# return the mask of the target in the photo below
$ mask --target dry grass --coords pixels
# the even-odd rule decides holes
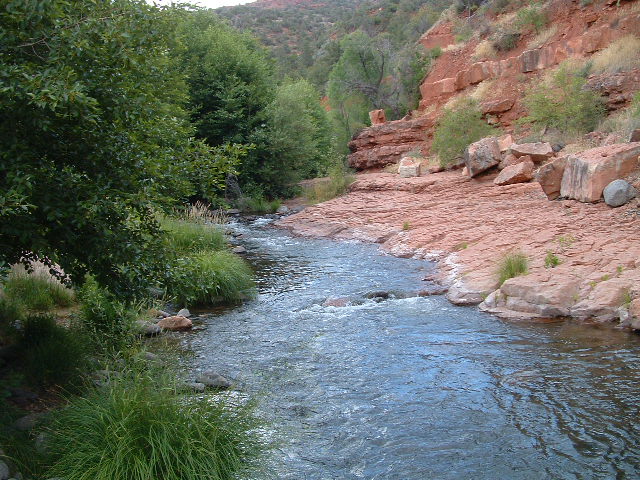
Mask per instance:
[[[625,139],[627,139],[633,130],[640,128],[640,105],[631,104],[633,105],[612,114],[601,122],[597,129],[599,131],[616,134]]]
[[[472,56],[473,60],[477,61],[491,59],[495,57],[497,53],[496,49],[494,47],[492,42],[486,39],[479,43],[476,47]]]
[[[220,209],[212,210],[210,205],[200,201],[198,201],[194,204],[189,205],[182,215],[177,215],[185,220],[197,223],[204,223],[225,224],[228,220],[224,211]]]
[[[527,45],[527,49],[536,49],[541,47],[546,44],[556,35],[557,31],[557,25],[553,25],[538,34],[532,39],[531,39]]]
[[[478,84],[470,95],[470,97],[479,102],[487,98],[491,94],[495,95],[496,91],[496,81],[492,79],[487,79]]]
[[[445,46],[442,50],[443,53],[457,51],[462,49],[466,46],[466,42],[462,42],[464,43],[457,43],[451,44],[446,47]]]
[[[640,68],[640,38],[632,35],[627,35],[610,44],[607,48],[593,55],[591,59],[592,65],[592,73],[614,73],[631,70],[635,68]]]

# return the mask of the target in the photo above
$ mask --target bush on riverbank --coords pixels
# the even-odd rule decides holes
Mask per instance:
[[[175,384],[165,376],[151,378],[159,372],[144,373],[130,372],[112,376],[107,387],[92,389],[86,396],[71,399],[67,407],[53,414],[48,443],[54,461],[48,475],[62,477],[66,480],[103,480],[124,479],[131,480],[228,479],[235,478],[256,459],[260,448],[254,432],[255,420],[246,407],[228,407],[222,399],[186,397],[179,394]]]
[[[209,251],[205,250],[176,260],[166,281],[166,288],[168,295],[176,299],[180,304],[189,305],[215,305],[223,303],[236,303],[253,294],[254,286],[251,269],[242,259],[228,251]]]
[[[168,247],[174,252],[178,254],[183,254],[203,249],[216,250],[222,250],[225,246],[225,238],[224,233],[220,225],[206,224],[203,220],[198,221],[192,218],[188,220],[181,219],[173,217],[163,216],[159,219],[161,227],[166,233],[165,237]]]
[[[326,201],[339,196],[345,193],[350,185],[355,181],[355,177],[352,171],[348,169],[343,160],[335,161],[330,167],[328,171],[329,177],[327,181],[323,181],[319,179],[311,184],[310,186],[305,188],[305,195],[311,203],[318,203]]]

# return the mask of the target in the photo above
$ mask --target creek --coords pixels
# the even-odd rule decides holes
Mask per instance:
[[[373,245],[294,238],[259,221],[233,224],[234,231],[244,234],[243,243],[256,273],[259,296],[241,306],[217,311],[204,317],[205,330],[184,336],[184,345],[194,353],[192,361],[196,370],[213,369],[233,380],[239,393],[258,400],[258,412],[273,428],[280,443],[271,454],[270,468],[278,479],[396,479],[401,480],[492,479],[636,479],[640,470],[640,427],[638,386],[640,382],[640,337],[607,327],[588,326],[565,322],[541,323],[506,322],[471,308],[452,306],[443,296],[417,297],[414,293],[429,285],[424,279],[436,266],[427,262],[381,255]],[[322,306],[326,298],[350,298],[351,304],[342,307]],[[367,298],[368,292],[396,292],[389,299]]]

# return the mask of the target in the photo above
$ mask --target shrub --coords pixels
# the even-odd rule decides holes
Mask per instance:
[[[640,38],[632,35],[628,35],[611,43],[607,48],[593,55],[591,59],[592,73],[615,73],[640,68]]]
[[[220,226],[194,221],[188,221],[164,216],[159,219],[162,229],[166,231],[166,241],[170,249],[178,255],[197,250],[207,249],[212,250],[219,250],[225,247],[226,244],[224,232]]]
[[[19,340],[20,351],[22,352],[24,371],[28,380],[32,383],[39,386],[46,386],[55,385],[67,387],[74,383],[79,383],[80,374],[87,363],[87,353],[86,344],[83,334],[76,328],[67,328],[56,324],[54,318],[49,315],[40,314],[28,316],[23,323]]]
[[[474,60],[483,60],[492,58],[496,56],[496,49],[494,45],[491,41],[487,40],[483,40],[477,45],[474,51],[473,56]]]
[[[547,22],[546,15],[541,7],[537,5],[532,5],[521,9],[516,13],[515,26],[521,31],[527,31],[534,30],[538,34],[546,26]]]
[[[558,68],[548,74],[543,80],[528,91],[523,101],[529,113],[520,123],[528,123],[541,128],[551,127],[573,135],[591,131],[605,114],[604,103],[600,95],[590,90],[585,89],[585,78],[576,74],[575,69],[569,63],[565,62]]]
[[[527,45],[527,49],[535,49],[541,47],[551,40],[555,36],[557,32],[557,25],[553,25],[538,33]]]
[[[547,251],[544,264],[545,264],[545,268],[553,268],[561,264],[562,263],[558,256],[556,255],[551,251]]]
[[[500,262],[498,268],[498,286],[500,286],[508,279],[528,273],[528,257],[520,252],[514,252],[506,255]]]
[[[314,183],[309,187],[305,189],[305,195],[310,202],[315,203],[323,202],[339,196],[347,192],[349,186],[355,179],[353,174],[346,166],[342,160],[333,163],[329,169],[329,176],[328,181],[318,181]]]
[[[511,31],[504,28],[499,28],[491,37],[490,39],[494,48],[498,51],[502,52],[509,51],[513,49],[517,46],[518,41],[520,37],[520,33]]]
[[[463,156],[465,150],[468,145],[482,138],[495,134],[496,129],[485,122],[475,100],[468,98],[458,103],[454,108],[445,110],[435,130],[432,146],[432,151],[437,154],[443,166],[449,165]]]
[[[210,306],[225,303],[236,303],[252,293],[254,286],[251,269],[241,258],[227,251],[202,251],[186,258],[178,258],[172,267],[165,284],[168,296],[169,295],[181,304],[192,306]]]
[[[100,287],[92,277],[88,277],[79,292],[79,298],[81,302],[80,324],[91,338],[94,347],[105,352],[113,352],[121,350],[131,341],[134,321],[136,317],[136,312],[126,306],[107,291]]]
[[[54,462],[47,475],[63,477],[67,480],[104,480],[123,479],[132,480],[231,479],[246,471],[258,454],[259,445],[254,435],[255,420],[247,407],[230,407],[220,399],[185,397],[180,396],[175,385],[166,379],[152,380],[148,374],[132,373],[112,377],[106,387],[91,390],[84,398],[72,398],[67,407],[53,414],[48,441]]]
[[[259,194],[254,194],[256,195],[241,198],[239,201],[239,208],[244,211],[255,214],[275,213],[281,204],[281,201],[277,199],[271,200],[266,199],[263,195]]]
[[[74,303],[74,292],[62,284],[58,279],[51,275],[45,265],[36,262],[31,273],[25,270],[22,265],[14,265],[3,284],[4,295],[11,302],[21,305],[26,309],[32,311],[47,311],[57,307],[68,307]]]

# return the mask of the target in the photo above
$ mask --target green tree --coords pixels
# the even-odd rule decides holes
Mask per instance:
[[[167,52],[175,47],[172,34],[176,10],[152,7],[142,0],[78,0],[22,0],[5,2],[0,12],[0,165],[0,263],[9,264],[32,256],[59,264],[72,279],[81,280],[88,271],[119,295],[130,296],[145,289],[162,264],[158,228],[153,211],[154,205],[190,195],[194,191],[189,179],[196,167],[211,169],[212,173],[229,168],[228,159],[214,158],[204,145],[191,139],[193,134],[183,107],[187,91],[181,73]],[[195,152],[202,161],[191,164]]]

